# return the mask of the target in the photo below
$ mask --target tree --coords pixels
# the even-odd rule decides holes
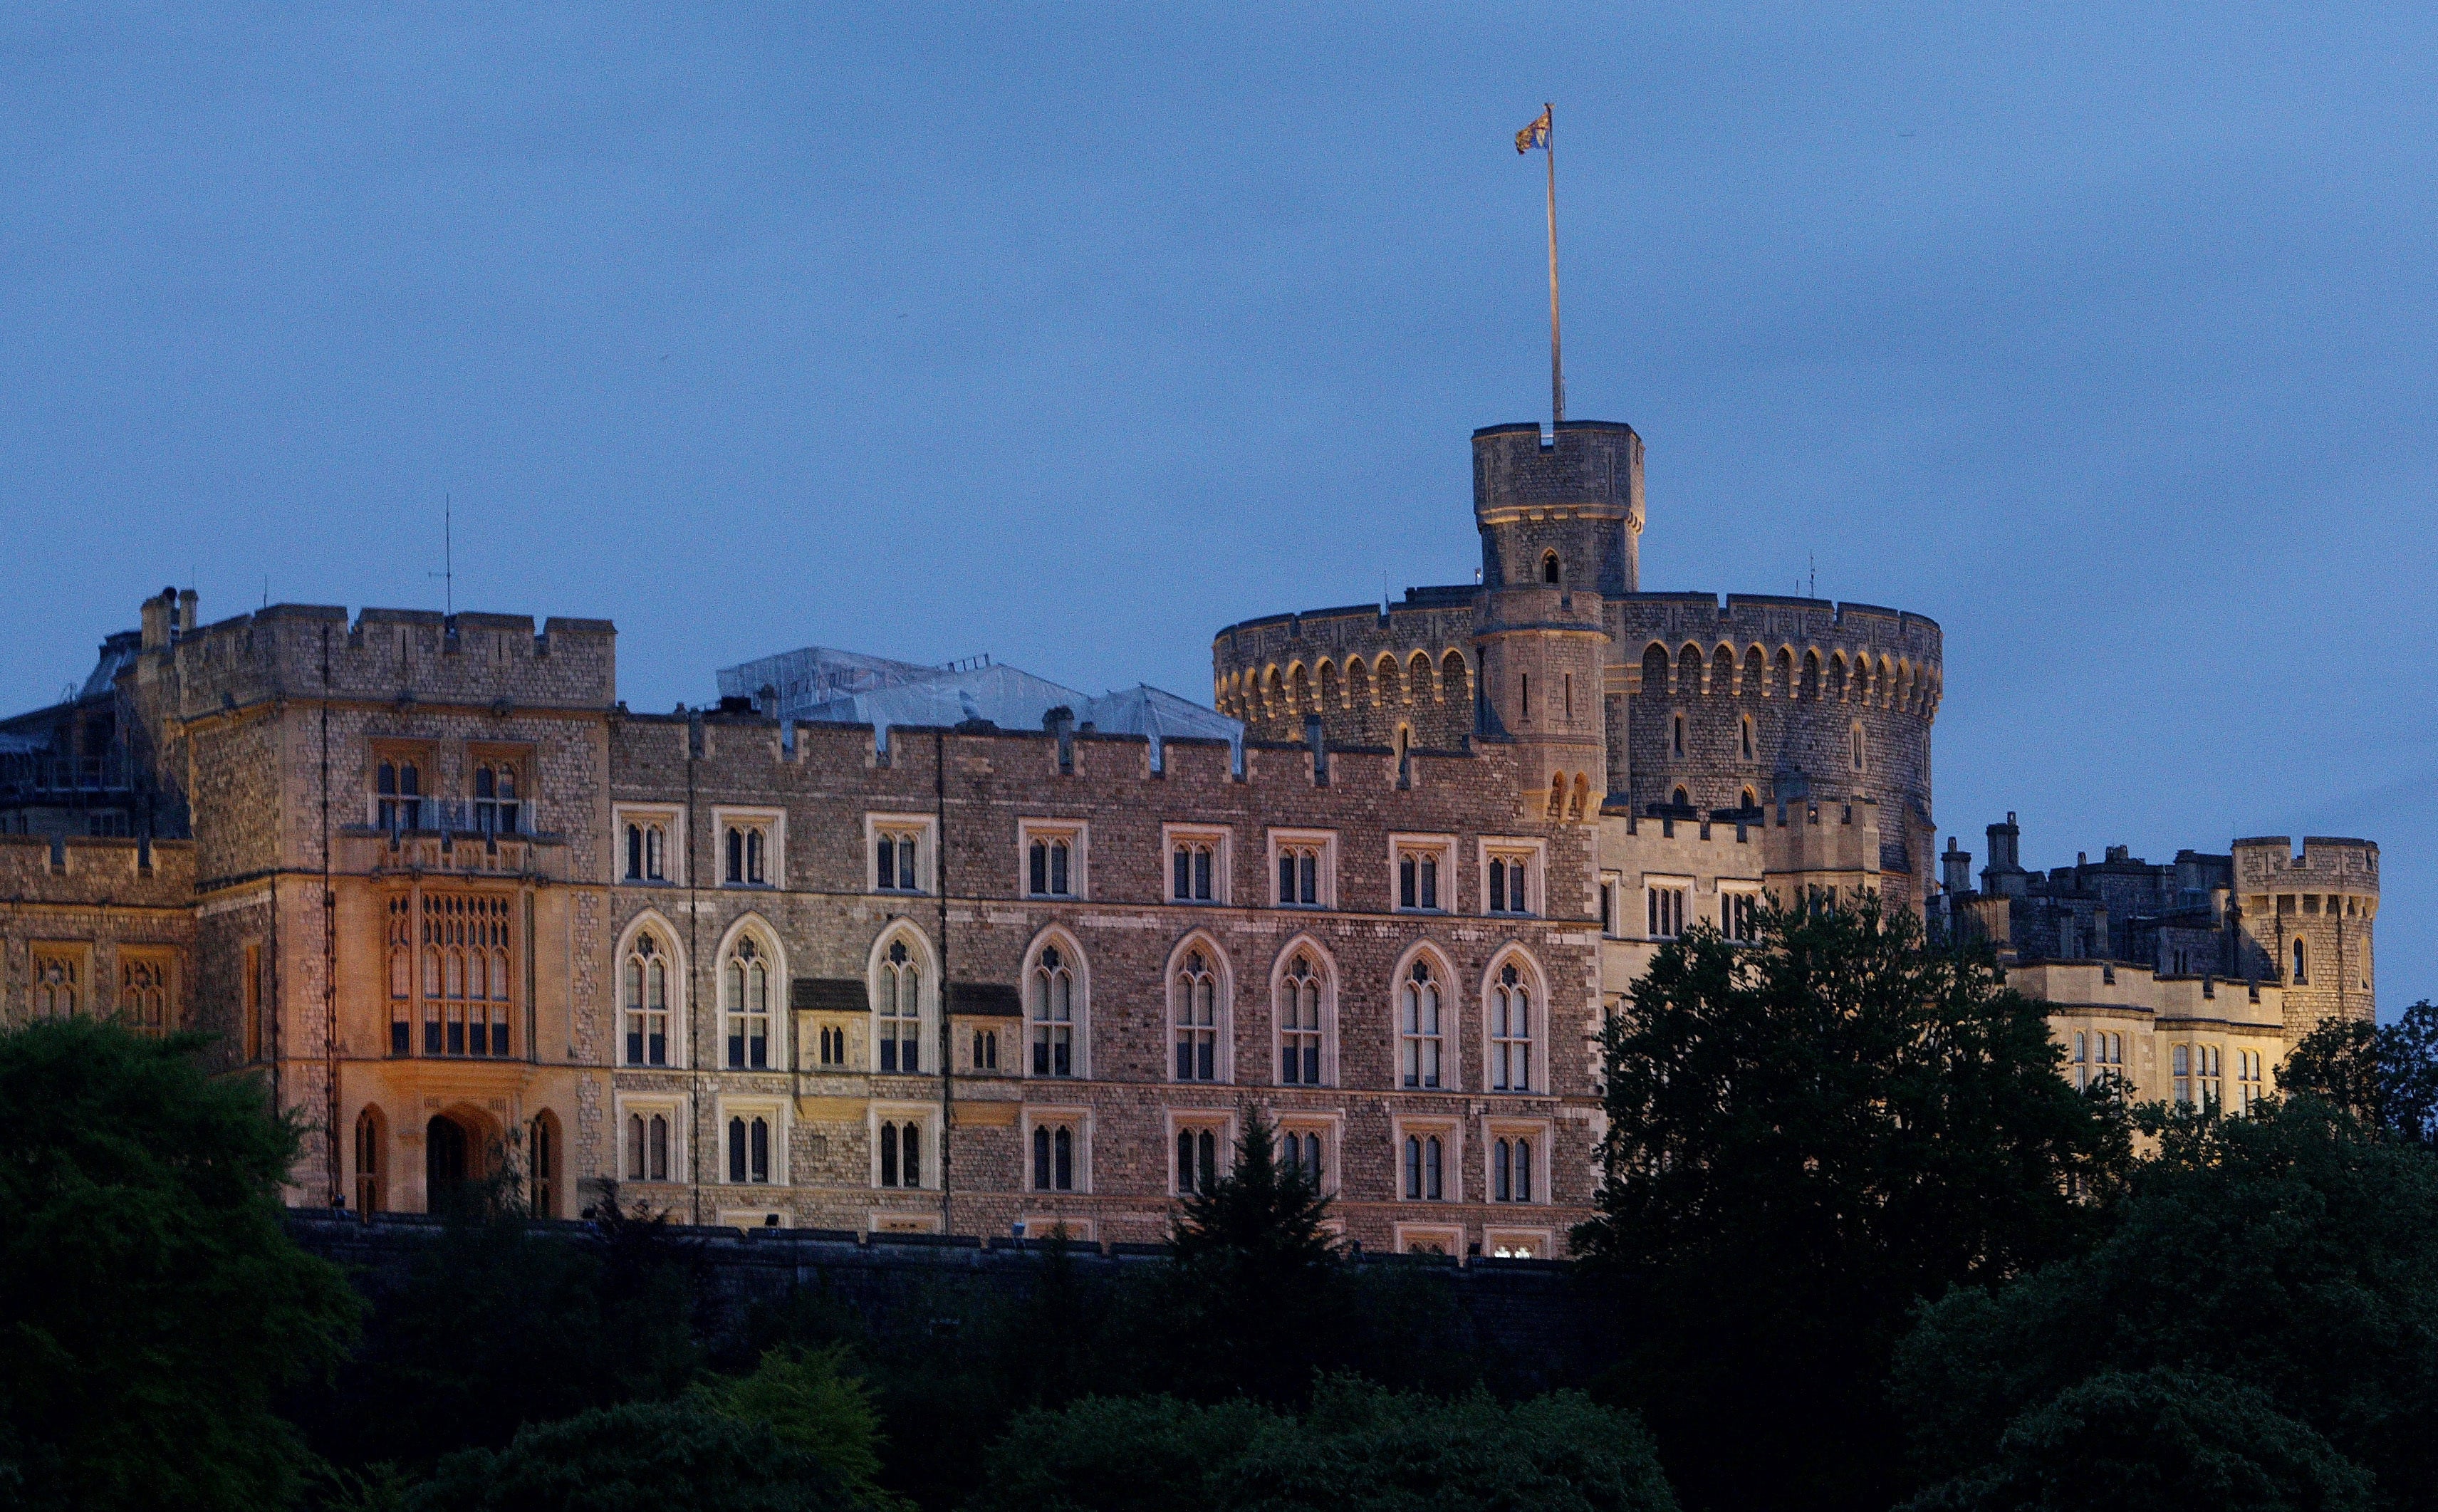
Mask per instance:
[[[82,1017],[0,1032],[0,1454],[16,1460],[0,1477],[19,1506],[252,1508],[289,1504],[312,1459],[272,1406],[280,1386],[333,1367],[352,1337],[361,1305],[335,1268],[302,1252],[287,1236],[279,1192],[300,1144],[296,1125],[270,1115],[257,1081],[207,1078],[198,1062],[199,1037],[151,1039]]]
[[[1279,1164],[1271,1125],[1255,1110],[1236,1145],[1234,1168],[1205,1191],[1186,1197],[1170,1239],[1171,1269],[1157,1309],[1162,1372],[1168,1388],[1206,1398],[1244,1392],[1273,1403],[1300,1400],[1318,1370],[1343,1367],[1352,1347],[1351,1287],[1334,1235],[1324,1226],[1330,1203],[1301,1168]]]
[[[362,1348],[341,1371],[333,1390],[305,1396],[291,1407],[319,1450],[348,1465],[395,1462],[418,1470],[452,1450],[505,1446],[521,1425],[569,1417],[593,1407],[674,1396],[691,1381],[700,1357],[690,1332],[694,1299],[686,1255],[663,1225],[626,1216],[604,1216],[590,1243],[533,1231],[511,1204],[476,1204],[458,1207],[439,1239],[417,1257],[408,1280],[380,1297]]]
[[[1915,1305],[1953,1286],[1993,1282],[2089,1244],[2131,1157],[2128,1118],[2111,1096],[2068,1085],[2042,1006],[2009,990],[1987,950],[1930,948],[1916,920],[1867,896],[1856,906],[1762,911],[1755,944],[1734,944],[1703,928],[1662,947],[1607,1037],[1606,1143],[1599,1215],[1575,1231],[1575,1248],[1631,1298],[1628,1353],[1609,1389],[1648,1415],[1679,1490],[1695,1505],[1884,1506],[1895,1486],[1899,1429],[1882,1396],[1890,1355]]]
[[[2290,1097],[2238,1117],[2177,1117],[2159,1125],[2160,1152],[2137,1168],[2114,1226],[2093,1250],[1991,1290],[1962,1289],[1929,1307],[1897,1356],[1892,1400],[1913,1430],[1912,1460],[1925,1483],[1970,1483],[2017,1460],[2060,1422],[2089,1411],[2087,1382],[2163,1371],[2237,1383],[2270,1408],[2246,1455],[2276,1439],[2300,1476],[2319,1453],[2279,1420],[2302,1426],[2376,1479],[2377,1504],[2395,1508],[2438,1505],[2438,1156],[2379,1137],[2341,1111],[2308,1097]],[[2177,1465],[2187,1452],[2163,1438],[2148,1449],[2130,1439],[2109,1450],[2121,1464]],[[2180,1407],[2186,1433],[2199,1433],[2220,1409],[2197,1402]]]
[[[2220,1375],[2156,1367],[2139,1374],[2107,1370],[2076,1383],[2009,1425],[1990,1464],[1926,1492],[1907,1504],[1904,1512],[2179,1512],[2204,1506],[2223,1512],[2370,1512],[2371,1478],[2307,1426],[2283,1415],[2264,1393]]]
[[[1546,1512],[1672,1512],[1675,1503],[1639,1424],[1631,1415],[1564,1392],[1507,1406],[1478,1391],[1450,1400],[1397,1392],[1338,1377],[1323,1383],[1300,1419],[1242,1399],[1197,1406],[1166,1397],[1088,1398],[1061,1411],[1027,1413],[992,1450],[983,1487],[968,1504],[969,1512],[1159,1512],[1186,1506],[1218,1512],[1401,1512],[1428,1508],[1531,1507]]]
[[[786,1444],[769,1425],[732,1415],[704,1398],[627,1404],[593,1410],[564,1420],[526,1426],[504,1449],[464,1450],[443,1459],[433,1478],[408,1494],[407,1512],[853,1512],[858,1504],[810,1451]]]
[[[863,1381],[848,1370],[843,1344],[820,1350],[782,1347],[766,1351],[751,1376],[714,1380],[696,1387],[700,1398],[727,1415],[767,1427],[784,1447],[811,1455],[856,1505],[880,1512],[911,1507],[879,1487],[884,1440],[877,1413]]]
[[[2438,1150],[2438,1011],[2427,998],[2407,1009],[2396,1022],[2382,1027],[2364,1020],[2326,1019],[2297,1043],[2276,1074],[2282,1094],[2315,1098],[2343,1110],[2385,1138]]]

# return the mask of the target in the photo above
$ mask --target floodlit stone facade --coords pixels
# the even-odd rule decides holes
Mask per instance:
[[[2140,1027],[2126,1078],[2148,1092],[2210,1046],[2247,1070],[2323,1015],[2366,1012],[2376,851],[2361,842],[2238,842],[2217,890],[2182,888],[2157,919],[2116,895],[2159,879],[1970,883],[1932,876],[1930,730],[1942,694],[1939,627],[1916,614],[1814,600],[1641,592],[1642,443],[1626,426],[1492,427],[1473,438],[1480,584],[1408,590],[1403,603],[1246,620],[1214,639],[1215,700],[1245,740],[1106,735],[1055,709],[1041,729],[782,722],[754,695],[658,716],[625,709],[608,621],[285,606],[203,625],[192,592],[155,596],[72,699],[0,725],[0,1017],[96,1011],[210,1032],[224,1069],[260,1076],[311,1131],[292,1195],[299,1204],[420,1212],[450,1185],[511,1168],[543,1213],[573,1217],[604,1183],[693,1222],[871,1232],[1069,1233],[1100,1241],[1155,1241],[1257,1112],[1321,1178],[1348,1237],[1371,1249],[1556,1256],[1592,1207],[1599,1121],[1597,1034],[1656,947],[1693,925],[1744,933],[1755,903],[1873,894],[2008,948],[2023,986],[2053,995],[2066,1044]],[[2022,946],[2079,926],[2088,960]]]

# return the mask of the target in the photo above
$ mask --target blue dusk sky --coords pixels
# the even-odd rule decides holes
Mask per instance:
[[[86,0],[0,16],[0,507],[12,571],[0,605],[0,708],[48,702],[162,585],[197,586],[207,621],[272,601],[440,607],[443,495],[454,498],[458,607],[614,619],[632,707],[707,700],[717,665],[813,642],[926,661],[984,652],[1089,691],[1143,680],[1207,700],[1211,631],[1240,618],[1472,578],[1468,431],[1546,414],[1542,176],[1511,134],[1555,99],[1570,413],[1634,423],[1650,447],[1645,588],[1818,594],[1919,610],[1945,626],[1936,813],[1978,854],[1983,824],[2015,809],[2035,868],[2123,842],[2154,860],[2258,834],[2368,835],[2384,847],[2377,985],[2388,1011],[2438,991],[2438,708],[2426,682],[2438,450],[2438,22],[2415,8],[2048,7],[1157,8],[115,6]]]

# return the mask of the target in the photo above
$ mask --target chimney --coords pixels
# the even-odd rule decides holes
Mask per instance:
[[[1950,835],[1946,851],[1940,856],[1944,889],[1950,894],[1960,896],[1971,891],[1970,867],[1973,853],[1961,851],[1957,846],[1955,837]]]
[[[180,636],[190,635],[197,629],[199,595],[196,589],[190,588],[178,592],[178,604],[176,630]]]
[[[174,590],[166,589],[159,595],[145,600],[141,607],[141,624],[140,646],[145,651],[166,649],[171,642],[175,599]]]

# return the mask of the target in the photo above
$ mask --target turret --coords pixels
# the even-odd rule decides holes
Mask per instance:
[[[1561,423],[1546,444],[1537,424],[1489,428],[1475,432],[1475,506],[1484,562],[1475,633],[1480,672],[1480,733],[1522,747],[1519,805],[1539,806],[1550,818],[1595,819],[1608,785],[1603,693],[1609,643],[1603,596],[1633,592],[1642,519],[1641,442],[1629,426],[1599,422]]]

